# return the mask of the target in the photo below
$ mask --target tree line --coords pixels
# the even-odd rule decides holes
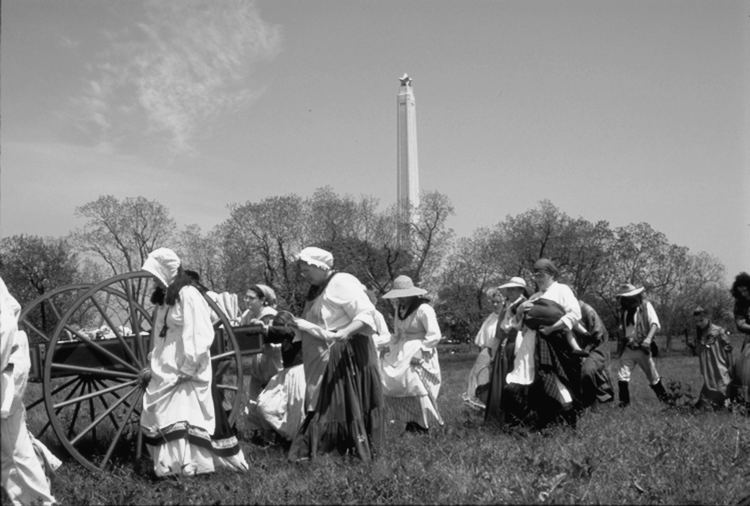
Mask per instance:
[[[540,257],[552,258],[561,270],[561,281],[569,284],[580,297],[596,308],[611,331],[616,328],[616,289],[622,281],[644,285],[662,320],[663,333],[677,336],[692,328],[690,313],[697,303],[705,307],[716,321],[727,322],[731,319],[731,303],[722,263],[704,252],[692,253],[688,248],[670,243],[665,235],[644,222],[613,228],[606,222],[571,217],[547,200],[516,216],[509,215],[491,227],[478,228],[468,237],[457,237],[447,223],[455,211],[448,197],[440,192],[425,193],[413,214],[410,242],[405,246],[397,241],[398,210],[393,206],[382,208],[377,198],[341,195],[324,186],[306,198],[292,194],[268,197],[260,201],[228,204],[228,217],[208,232],[193,224],[179,228],[167,208],[157,201],[139,197],[119,199],[107,194],[76,209],[76,216],[84,220],[84,226],[60,238],[17,235],[0,239],[2,278],[23,305],[46,292],[65,284],[97,282],[120,273],[139,270],[148,253],[159,246],[173,247],[186,267],[199,272],[202,282],[212,290],[242,293],[252,284],[264,283],[274,287],[283,306],[297,312],[302,308],[306,289],[292,256],[304,246],[315,245],[333,252],[337,269],[355,274],[377,297],[386,292],[395,276],[405,273],[436,296],[433,301],[445,334],[459,340],[470,340],[491,308],[486,295],[488,289],[501,284],[514,275],[531,281],[531,265]],[[387,314],[389,309],[381,302],[378,307]]]

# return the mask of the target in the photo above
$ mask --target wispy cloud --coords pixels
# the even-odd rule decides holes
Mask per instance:
[[[108,45],[98,54],[97,59],[90,67],[91,76],[82,95],[75,100],[79,127],[100,144],[123,145],[144,141],[138,137],[145,135],[158,139],[165,135],[167,148],[172,155],[193,153],[195,139],[207,133],[213,120],[223,113],[240,109],[248,104],[262,92],[262,86],[254,77],[257,62],[274,58],[280,50],[281,40],[280,28],[263,21],[254,3],[246,0],[188,0],[174,1],[150,0],[145,3],[143,20],[114,33],[107,34]]]

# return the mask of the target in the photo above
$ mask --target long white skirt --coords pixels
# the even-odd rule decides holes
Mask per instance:
[[[291,440],[297,432],[305,417],[305,399],[306,385],[304,368],[302,364],[282,370],[274,376],[258,397],[258,408],[264,420],[268,423],[278,432],[287,439]]]

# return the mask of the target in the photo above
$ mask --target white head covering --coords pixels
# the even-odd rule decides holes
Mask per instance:
[[[527,288],[526,282],[523,278],[519,277],[511,277],[508,282],[498,287],[499,289],[503,289],[516,287],[521,288]]]
[[[257,284],[253,286],[258,288],[262,292],[264,301],[268,306],[275,306],[277,303],[277,298],[274,290],[270,286],[263,284]]]
[[[150,253],[144,262],[142,269],[147,271],[156,277],[167,287],[175,279],[180,265],[180,260],[174,251],[168,248],[158,248]]]
[[[305,247],[297,256],[297,260],[300,260],[310,265],[326,270],[330,270],[333,266],[333,257],[332,253],[317,247]]]

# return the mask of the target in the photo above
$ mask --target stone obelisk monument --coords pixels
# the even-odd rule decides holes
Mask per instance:
[[[400,86],[397,98],[397,154],[398,158],[397,175],[398,233],[398,243],[401,248],[409,249],[411,224],[414,218],[413,210],[419,205],[419,188],[415,99],[412,87],[412,79],[405,73],[400,79]]]

